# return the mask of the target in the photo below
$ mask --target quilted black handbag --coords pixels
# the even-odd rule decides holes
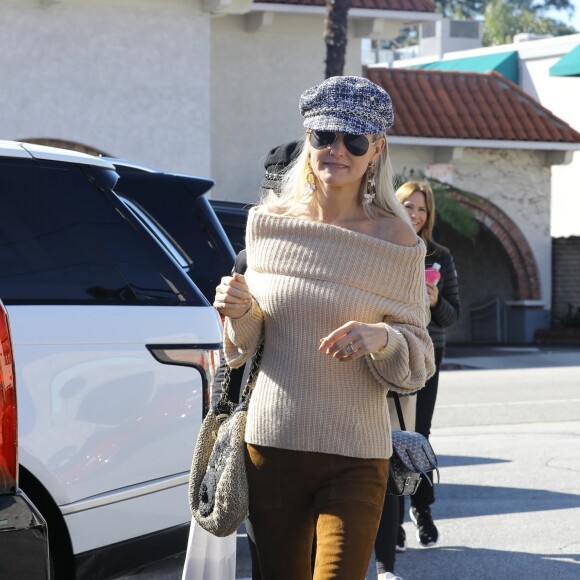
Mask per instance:
[[[398,394],[393,393],[400,426],[402,430],[391,432],[393,451],[389,465],[389,476],[386,494],[400,496],[412,495],[417,491],[422,475],[429,484],[434,485],[427,473],[431,471],[436,471],[439,484],[438,460],[427,438],[416,432],[406,430],[401,406]]]

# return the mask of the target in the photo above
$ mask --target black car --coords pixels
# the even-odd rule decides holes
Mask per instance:
[[[236,253],[245,248],[245,234],[248,211],[254,204],[242,202],[210,199],[210,203],[221,223]]]
[[[235,258],[235,253],[219,220],[205,195],[215,184],[211,179],[179,174],[167,173],[119,159],[104,158],[114,165],[119,176],[115,191],[145,225],[149,228],[172,257],[195,283],[211,304],[214,299],[215,289],[224,273],[230,272]]]

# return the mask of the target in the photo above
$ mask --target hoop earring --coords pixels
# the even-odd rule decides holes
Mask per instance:
[[[365,193],[363,195],[363,205],[370,205],[374,201],[376,194],[375,164],[374,162],[369,165],[367,172],[367,185]]]
[[[311,196],[314,192],[316,188],[316,178],[311,166],[309,158],[307,164],[307,172],[304,190],[303,190],[302,194],[306,197]]]

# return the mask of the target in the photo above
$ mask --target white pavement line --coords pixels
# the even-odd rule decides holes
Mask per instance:
[[[575,564],[579,565],[580,563],[575,559],[576,558],[563,556],[559,557],[554,557],[544,556],[543,559],[555,561],[568,563]]]
[[[437,405],[437,409],[463,408],[468,407],[491,407],[502,406],[533,405],[556,404],[569,403],[580,403],[580,399],[563,399],[561,400],[546,400],[524,401],[513,401],[489,403],[471,403],[461,404],[441,405]]]

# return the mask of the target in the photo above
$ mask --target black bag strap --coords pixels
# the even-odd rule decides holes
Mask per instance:
[[[393,391],[392,394],[394,401],[399,422],[400,428],[401,430],[405,431],[407,430],[405,424],[401,405],[400,400],[398,393],[397,393]]]
[[[242,392],[241,385],[247,363],[237,368],[232,368],[226,363],[221,387],[222,392],[213,410],[216,415],[231,414],[236,407],[240,404],[249,402],[250,395],[256,381],[262,356],[263,342],[261,342],[252,360],[252,365],[243,391]],[[234,266],[232,273],[237,272],[241,274],[245,273],[247,266],[246,250],[244,249],[237,254]],[[235,402],[232,398],[231,394],[232,386],[239,395],[239,402]]]
[[[217,401],[211,410],[216,416],[223,415],[230,415],[237,404],[231,400],[230,391],[232,376],[232,372],[238,369],[232,369],[229,365],[225,365],[225,369],[221,386],[222,391]]]
[[[233,369],[228,365],[226,365],[222,387],[222,392],[218,400],[214,406],[213,411],[216,415],[230,415],[238,405],[243,403],[247,404],[256,381],[261,361],[263,348],[263,343],[260,343],[252,361],[252,365],[246,381],[245,387],[243,391],[240,395],[238,404],[232,400],[230,393],[230,389],[232,382],[232,375],[240,373],[243,373],[244,367]],[[237,380],[241,381],[241,377]]]
[[[249,401],[250,396],[256,382],[262,357],[263,351],[263,340],[259,345],[256,352],[253,357],[252,366],[249,373],[245,388],[240,398],[240,402],[245,401]]]

